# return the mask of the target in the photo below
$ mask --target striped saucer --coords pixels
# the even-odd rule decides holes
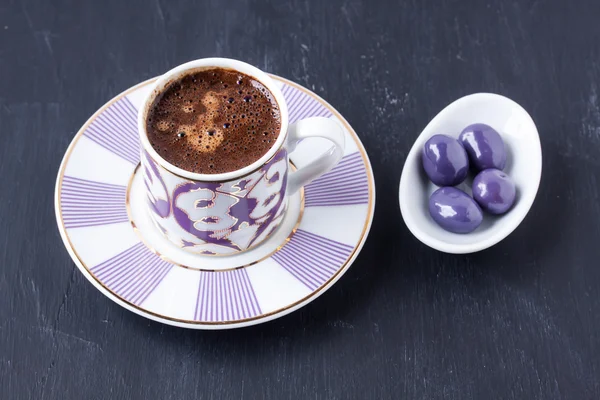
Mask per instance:
[[[335,119],[345,128],[346,146],[343,159],[333,170],[307,185],[302,193],[290,198],[289,208],[279,229],[264,244],[235,256],[211,257],[193,255],[175,247],[158,232],[145,212],[142,181],[138,169],[140,153],[136,125],[137,109],[150,89],[152,80],[141,83],[115,97],[97,111],[77,133],[65,155],[58,174],[55,196],[55,207],[58,227],[67,250],[80,270],[95,287],[116,303],[144,317],[175,326],[198,329],[223,329],[247,326],[269,321],[289,313],[312,301],[335,283],[351,265],[365,242],[373,217],[375,198],[373,174],[367,155],[357,135],[347,122],[334,108],[309,90],[282,78],[273,76],[281,88],[289,108],[290,123],[312,116],[322,116]],[[328,148],[329,142],[312,137],[301,142],[290,158],[295,166],[302,167]]]

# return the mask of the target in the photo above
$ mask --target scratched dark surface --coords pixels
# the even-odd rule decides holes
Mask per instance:
[[[0,399],[493,399],[599,399],[600,395],[600,83],[600,3],[596,1],[343,1],[339,0],[295,1],[26,1],[0,1],[0,281]],[[83,277],[64,249],[55,224],[53,194],[58,165],[74,133],[98,107],[123,90],[183,62],[207,56],[236,57],[313,89],[344,114],[363,140],[373,164],[377,188],[376,214],[368,243],[348,273],[326,294],[297,312],[264,325],[226,332],[196,332],[164,326],[128,312],[102,295]],[[402,221],[397,201],[398,179],[412,141],[439,110],[456,98],[477,91],[498,92],[514,99],[530,112],[540,131],[544,159],[543,176],[538,198],[523,225],[499,245],[477,254],[453,257],[433,251],[413,238]]]

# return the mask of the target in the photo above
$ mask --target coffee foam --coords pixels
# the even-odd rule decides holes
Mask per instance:
[[[281,127],[279,109],[272,95],[260,82],[249,76],[234,71],[222,69],[212,69],[192,73],[169,85],[152,105],[147,120],[147,128],[149,140],[156,151],[169,162],[185,170],[200,173],[220,173],[233,171],[251,164],[267,152],[275,142]]]

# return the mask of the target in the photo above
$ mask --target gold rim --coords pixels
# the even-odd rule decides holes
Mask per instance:
[[[257,321],[278,314],[285,315],[298,306],[309,302],[323,293],[344,274],[356,257],[366,240],[366,235],[370,227],[374,212],[374,200],[375,196],[374,183],[371,165],[366,152],[357,134],[339,112],[319,96],[305,88],[284,78],[269,74],[274,79],[295,88],[316,99],[340,120],[355,142],[363,160],[368,180],[369,196],[368,205],[368,214],[360,237],[352,252],[332,277],[308,295],[297,301],[285,307],[253,317],[238,320],[213,322],[207,321],[198,321],[174,318],[153,312],[143,308],[124,299],[104,285],[91,271],[89,267],[84,263],[73,245],[63,222],[62,210],[60,206],[60,197],[65,169],[72,152],[81,137],[87,128],[101,113],[115,102],[135,91],[153,82],[159,78],[151,78],[132,87],[116,96],[105,104],[93,114],[79,130],[69,146],[62,161],[55,190],[55,208],[59,230],[68,249],[74,257],[77,264],[87,273],[86,277],[93,280],[105,290],[105,294],[113,300],[135,310],[140,315],[151,316],[155,319],[191,325],[196,327],[217,325],[234,327],[243,325],[248,322]]]

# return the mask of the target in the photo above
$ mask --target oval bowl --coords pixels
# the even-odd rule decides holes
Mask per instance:
[[[460,254],[476,252],[487,248],[497,243],[509,235],[522,222],[532,205],[538,190],[541,177],[542,163],[542,155],[540,141],[537,129],[530,115],[517,103],[507,97],[490,93],[477,93],[460,98],[449,105],[436,115],[417,138],[405,161],[400,181],[399,199],[402,216],[409,230],[423,243],[442,252]],[[504,170],[516,184],[517,196],[514,206],[504,215],[496,216],[486,214],[482,223],[475,231],[468,234],[459,234],[448,232],[435,223],[429,213],[428,206],[429,197],[438,187],[429,181],[421,165],[421,151],[427,139],[436,134],[444,134],[457,138],[463,129],[472,123],[485,123],[496,129],[504,141],[507,153],[507,161]],[[472,195],[471,186],[474,175],[471,171],[467,180],[457,187]]]

